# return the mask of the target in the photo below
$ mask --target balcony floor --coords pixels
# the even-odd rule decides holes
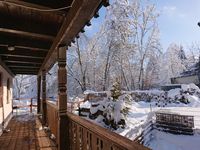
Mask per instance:
[[[39,120],[36,116],[27,114],[25,115],[14,116],[10,122],[7,128],[8,129],[10,129],[10,131],[2,134],[2,136],[0,136],[0,150],[47,150],[57,150],[56,146],[53,141],[49,139],[48,135],[46,134],[44,130],[40,130],[41,124]]]

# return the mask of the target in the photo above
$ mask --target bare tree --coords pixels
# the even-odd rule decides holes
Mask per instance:
[[[21,94],[24,94],[22,92],[24,88],[24,82],[27,77],[28,76],[23,75],[19,75],[15,77],[14,80],[14,97],[18,98],[19,100],[21,96]]]
[[[152,51],[157,50],[161,51],[160,50],[160,47],[156,47],[160,44],[158,44],[159,40],[158,38],[155,38],[157,33],[158,28],[157,27],[157,20],[158,14],[156,13],[156,9],[154,5],[146,3],[148,4],[144,6],[142,2],[144,1],[140,0],[137,0],[139,1],[134,1],[131,5],[131,12],[132,24],[135,31],[133,35],[134,37],[134,44],[137,45],[138,57],[139,70],[138,81],[138,87],[139,89],[143,89],[144,87],[144,77],[145,69],[149,55]]]

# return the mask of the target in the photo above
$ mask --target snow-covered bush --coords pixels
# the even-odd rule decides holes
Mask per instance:
[[[132,97],[130,95],[126,94],[122,95],[119,82],[115,82],[111,90],[111,96],[109,96],[102,101],[96,103],[92,105],[90,109],[90,114],[91,112],[90,118],[95,119],[100,117],[98,116],[103,116],[103,117],[102,121],[108,126],[114,129],[121,127],[123,128],[125,125],[125,118],[131,106],[130,102],[132,101]]]
[[[167,97],[168,101],[170,102],[179,103],[179,102],[187,104],[190,103],[190,99],[191,100],[193,96],[195,96],[199,97],[200,95],[200,89],[194,84],[187,84],[189,85],[184,84],[180,86],[182,87],[180,88],[173,89],[169,91],[168,90]]]
[[[111,96],[113,100],[113,101],[117,101],[119,97],[121,94],[121,89],[119,81],[116,81],[113,85],[110,91],[111,91]]]

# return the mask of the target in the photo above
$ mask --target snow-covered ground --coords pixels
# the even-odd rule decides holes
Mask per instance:
[[[158,105],[158,101],[154,100],[150,102],[141,101],[135,102],[137,101],[132,101],[130,109],[128,114],[125,119],[126,120],[126,124],[125,128],[119,128],[116,130],[112,130],[112,131],[117,133],[130,139],[133,140],[144,130],[144,124],[146,124],[152,119],[154,112],[158,111],[162,111],[179,114],[182,115],[189,115],[194,116],[194,124],[195,134],[191,136],[183,135],[175,135],[168,133],[162,132],[155,129],[151,132],[152,137],[147,145],[148,145],[148,147],[154,150],[189,150],[187,149],[195,150],[199,150],[200,144],[200,99],[198,93],[196,94],[185,94],[185,97],[188,99],[189,103],[185,104],[186,103],[176,102],[171,102],[164,105]],[[168,95],[173,98],[179,96],[180,90],[181,89],[177,89],[169,91]],[[90,120],[104,127],[106,127],[106,126],[102,120],[103,120],[103,116],[99,116],[94,120]],[[80,106],[88,108],[92,107],[90,102],[86,102]],[[188,86],[182,86],[182,89],[186,89],[187,91]],[[158,91],[157,90],[156,94],[161,93],[163,92]],[[147,91],[148,93],[152,93],[151,91]],[[163,107],[157,107],[159,106],[165,106]],[[199,91],[199,89],[195,90]],[[155,90],[154,93],[155,95]]]
[[[159,110],[168,111],[181,114],[184,115],[190,115],[194,116],[195,129],[196,129],[200,130],[200,100],[199,102],[193,101],[189,104],[188,105],[184,104],[170,104],[164,108],[157,107],[154,102],[149,103],[141,101],[142,102],[134,102],[128,115],[127,116],[126,121],[126,125],[125,129],[120,128],[116,130],[112,130],[115,132],[132,140],[134,140],[142,131],[143,130],[141,126],[147,121],[149,116],[150,112],[154,112]],[[175,135],[155,130],[153,130],[151,134],[153,135],[152,139],[149,141],[149,145],[148,147],[154,150],[189,150],[187,149],[195,150],[199,150],[200,144],[200,134],[196,134],[192,136],[188,135]],[[101,122],[102,118],[98,117],[95,121],[97,123],[102,126],[104,126],[105,125]],[[87,105],[89,105],[88,102]],[[195,105],[195,107],[192,106]]]
[[[191,100],[190,104],[182,104],[184,103],[176,104],[172,103],[163,108],[161,107],[156,106],[156,102],[150,102],[152,103],[142,101],[140,102],[133,102],[129,113],[127,116],[126,121],[126,125],[125,129],[120,128],[116,130],[112,130],[115,132],[132,140],[133,140],[142,132],[143,128],[141,127],[144,123],[148,121],[148,117],[151,117],[151,112],[160,111],[160,110],[164,111],[177,113],[183,115],[190,115],[194,116],[194,121],[195,129],[200,130],[200,101],[196,99],[192,99],[194,100]],[[159,131],[155,130],[153,130],[151,134],[152,136],[151,140],[149,142],[148,147],[154,150],[189,150],[187,149],[195,150],[199,150],[200,144],[200,132],[192,136],[190,135],[176,135]],[[99,117],[95,120],[91,120],[93,121],[100,125],[105,127],[105,125],[102,121],[103,117]],[[90,107],[91,104],[88,101],[81,106]]]
[[[153,130],[152,133],[153,136],[151,141],[150,142],[149,148],[153,149],[154,150],[199,150],[200,148],[200,135],[198,134],[192,135],[194,136],[186,135],[176,135],[168,133],[155,130]]]
[[[200,101],[198,102],[195,101],[191,102],[191,104],[188,105],[184,104],[168,104],[165,108],[157,107],[154,102],[149,103],[141,101],[143,102],[134,102],[128,115],[127,114],[126,123],[127,124],[125,128],[126,129],[120,129],[113,131],[132,140],[134,140],[138,135],[138,131],[140,134],[140,126],[145,123],[148,119],[146,118],[149,116],[150,112],[154,112],[160,110],[166,111],[167,112],[171,112],[178,113],[182,115],[190,115],[194,116],[194,119],[195,129],[200,129]],[[192,107],[192,102],[194,104],[195,104],[196,107]]]

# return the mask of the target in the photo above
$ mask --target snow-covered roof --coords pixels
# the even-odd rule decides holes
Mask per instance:
[[[178,76],[173,78],[175,78],[184,77],[196,75],[199,73],[200,66],[199,62],[194,64],[193,65],[188,67],[187,70],[186,70],[179,74],[181,75]]]

